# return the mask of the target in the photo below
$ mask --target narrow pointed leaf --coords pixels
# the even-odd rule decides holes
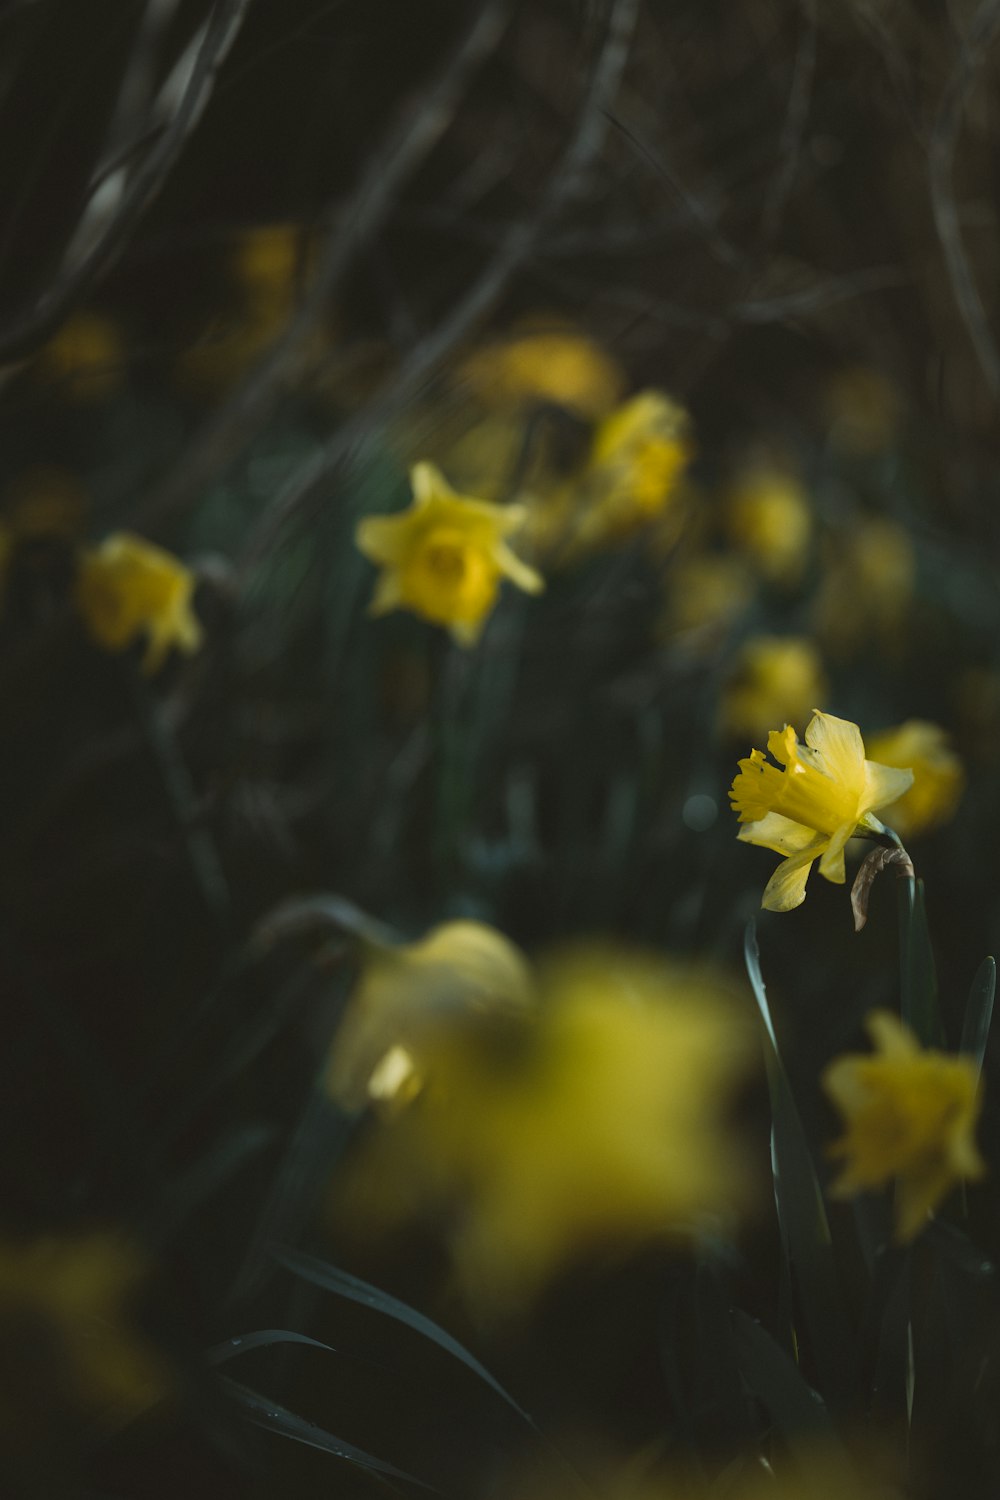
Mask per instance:
[[[945,1040],[939,1009],[936,971],[926,914],[924,886],[921,880],[904,879],[900,881],[899,916],[900,928],[901,1016],[924,1046],[940,1046]]]
[[[529,1415],[472,1353],[432,1320],[407,1304],[364,1281],[330,1264],[298,1251],[276,1247],[271,1251],[274,1259],[295,1275],[325,1290],[382,1314],[404,1325],[431,1342],[457,1360],[484,1382],[537,1434],[539,1429]]]
[[[252,1333],[231,1338],[207,1349],[204,1356],[209,1364],[217,1365],[257,1349],[274,1345],[299,1344],[335,1353],[334,1347],[290,1330],[260,1330]]]
[[[982,1068],[991,1024],[996,988],[996,963],[993,957],[986,957],[979,967],[973,981],[966,1006],[960,1050],[974,1060],[978,1073]]]
[[[237,1404],[254,1425],[339,1458],[384,1479],[397,1481],[433,1493],[441,1493],[435,1487],[376,1457],[328,1432],[317,1425],[291,1412],[251,1389],[223,1375],[221,1381],[225,1394]]]
[[[772,1165],[776,1206],[785,1266],[782,1271],[795,1293],[794,1301],[808,1337],[820,1382],[830,1401],[849,1400],[856,1387],[857,1359],[851,1329],[839,1284],[824,1201],[814,1162],[778,1047],[761,969],[754,921],[748,924],[745,942],[745,962],[763,1025],[765,1058],[772,1113]]]

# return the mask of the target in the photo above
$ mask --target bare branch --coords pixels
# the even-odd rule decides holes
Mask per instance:
[[[578,113],[576,127],[532,218],[511,228],[478,279],[440,324],[413,350],[384,389],[365,410],[343,426],[333,440],[293,476],[252,534],[239,562],[243,572],[268,549],[292,518],[307,514],[311,505],[321,498],[332,474],[361,446],[370,432],[393,417],[466,336],[494,307],[514,275],[534,249],[544,231],[576,195],[590,165],[604,144],[610,121],[609,110],[621,82],[637,20],[639,0],[615,0],[602,49],[592,73],[590,87]]]
[[[101,201],[91,198],[81,224],[68,249],[62,266],[36,304],[0,334],[0,363],[8,364],[26,355],[60,323],[80,297],[106,276],[153,199],[159,192],[208,103],[219,70],[238,33],[251,0],[218,0],[202,32],[201,40],[166,127],[118,197],[96,238],[92,236],[87,217],[103,211]],[[103,177],[98,193],[105,191],[108,179]]]
[[[954,193],[953,162],[964,113],[989,49],[1000,28],[1000,0],[983,0],[967,33],[957,67],[939,109],[927,150],[931,203],[937,232],[943,250],[955,301],[967,329],[985,379],[994,397],[1000,399],[1000,352],[988,322],[976,282],[964,247]]]
[[[816,0],[801,0],[804,22],[796,53],[784,123],[779,144],[779,166],[766,197],[761,217],[761,238],[766,245],[776,236],[798,169],[803,138],[808,117],[816,65],[817,45],[817,23]]]
[[[270,415],[290,379],[297,373],[320,316],[360,250],[389,216],[400,188],[447,130],[471,75],[494,49],[509,19],[513,0],[487,0],[453,53],[422,95],[393,125],[380,148],[374,153],[351,201],[344,206],[317,257],[313,279],[296,312],[272,346],[191,445],[180,465],[151,496],[142,510],[142,522],[157,521],[196,498],[204,485],[239,449]]]

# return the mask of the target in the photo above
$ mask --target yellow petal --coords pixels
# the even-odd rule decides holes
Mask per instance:
[[[411,544],[412,525],[406,515],[390,516],[368,516],[359,521],[355,531],[355,540],[360,551],[373,562],[384,565],[395,565],[404,557]]]
[[[910,769],[901,769],[887,766],[871,761],[865,761],[866,788],[864,804],[866,810],[876,810],[888,806],[904,795],[914,783],[914,772]]]
[[[391,611],[400,606],[402,597],[398,572],[388,571],[380,574],[376,581],[374,592],[368,607],[368,613],[374,617]]]
[[[437,496],[452,497],[455,493],[437,466],[427,461],[421,461],[412,466],[410,473],[410,481],[415,502],[419,505],[425,504]]]
[[[885,1056],[894,1057],[916,1056],[920,1050],[918,1042],[912,1031],[892,1013],[886,1010],[880,1009],[872,1012],[866,1019],[865,1027],[877,1050]]]
[[[811,864],[825,844],[825,840],[820,839],[800,852],[789,857],[782,861],[772,875],[765,889],[762,901],[762,909],[780,912],[790,910],[802,904],[805,898],[807,880]]]
[[[737,835],[739,840],[758,846],[767,848],[787,856],[798,852],[815,842],[815,831],[777,813],[771,812],[759,820],[741,825]]]
[[[864,746],[860,730],[856,724],[816,710],[805,732],[805,744],[822,756],[829,774],[846,787],[861,790],[864,779]]]
[[[533,568],[518,557],[504,543],[498,543],[494,550],[493,556],[502,573],[520,588],[529,593],[537,594],[544,590],[545,584],[543,577]]]
[[[847,843],[854,833],[856,825],[852,822],[843,825],[833,834],[826,849],[822,855],[819,866],[820,874],[833,883],[844,883],[846,878],[844,852]]]

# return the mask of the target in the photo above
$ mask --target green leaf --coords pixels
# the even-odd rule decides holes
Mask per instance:
[[[794,1292],[794,1305],[798,1308],[822,1387],[831,1403],[848,1402],[857,1388],[857,1352],[839,1283],[824,1200],[810,1149],[781,1057],[761,971],[755,923],[751,918],[745,936],[745,962],[763,1025],[765,1058],[772,1114],[772,1171],[785,1274]]]
[[[322,1429],[316,1424],[289,1411],[255,1391],[223,1375],[221,1381],[224,1392],[239,1406],[254,1425],[344,1460],[384,1479],[399,1481],[433,1493],[442,1493],[433,1486],[378,1458]]]
[[[835,1450],[839,1447],[839,1438],[831,1416],[821,1396],[804,1378],[792,1360],[763,1326],[738,1307],[731,1313],[737,1362],[747,1387],[766,1409],[775,1425],[792,1446],[799,1446],[807,1457],[814,1454],[818,1446]]]
[[[924,1046],[941,1046],[945,1041],[938,1001],[938,991],[935,965],[927,921],[923,881],[905,879],[900,882],[899,913],[900,933],[901,1017]]]
[[[960,1049],[975,1061],[977,1073],[981,1072],[990,1030],[996,987],[996,963],[993,957],[986,957],[978,968],[971,987],[966,1007]]]
[[[539,1430],[533,1420],[486,1368],[461,1344],[432,1320],[407,1304],[364,1281],[326,1262],[292,1249],[275,1247],[271,1251],[275,1260],[295,1275],[321,1288],[386,1316],[406,1326],[456,1359],[485,1383],[539,1436]]]
[[[217,1365],[262,1347],[292,1344],[309,1346],[333,1353],[338,1352],[331,1346],[291,1330],[261,1330],[253,1333],[230,1338],[206,1350],[204,1357],[209,1364]]]

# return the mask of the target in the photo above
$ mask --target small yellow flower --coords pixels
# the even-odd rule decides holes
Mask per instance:
[[[172,646],[188,654],[201,646],[202,630],[191,608],[195,577],[177,558],[139,537],[124,531],[108,536],[98,547],[84,550],[80,558],[75,591],[77,608],[91,637],[108,652],[121,652],[142,636],[147,642],[142,668],[148,675],[158,670]]]
[[[530,1005],[534,983],[527,959],[513,943],[489,925],[469,920],[442,923],[413,944],[375,950],[368,957],[361,980],[336,1035],[326,1079],[327,1090],[345,1108],[357,1110],[370,1101],[391,1109],[408,1103],[423,1087],[429,1060],[443,1027],[454,1024],[464,1014],[521,1013]]]
[[[775,721],[797,725],[803,723],[811,711],[811,704],[826,697],[827,687],[820,655],[814,643],[806,637],[756,636],[746,641],[735,658],[732,675],[724,688],[720,707],[722,724],[728,733],[735,736],[764,734]]]
[[[853,454],[867,456],[886,451],[894,440],[899,426],[901,413],[899,394],[886,377],[872,367],[854,366],[843,369],[832,378],[825,394],[824,406],[831,442],[841,450]]]
[[[836,1059],[823,1073],[823,1086],[844,1119],[845,1135],[830,1148],[832,1156],[844,1159],[843,1170],[831,1190],[835,1196],[844,1197],[885,1185],[892,1177],[897,1179],[895,1206],[896,1238],[901,1241],[913,1240],[950,1188],[961,1180],[981,1178],[986,1169],[975,1143],[974,1132],[981,1105],[977,1071],[970,1059],[920,1047],[910,1030],[888,1012],[878,1010],[868,1018],[867,1028],[877,1050],[873,1055],[849,1055]]]
[[[231,263],[234,275],[248,298],[256,303],[287,310],[293,302],[298,277],[302,268],[303,236],[300,227],[294,224],[270,224],[251,229],[242,234],[232,254]]]
[[[747,556],[766,579],[784,583],[796,583],[805,564],[812,533],[812,516],[808,495],[794,476],[780,469],[761,466],[746,473],[729,493],[725,507],[726,530],[732,544]]]
[[[640,528],[661,517],[672,504],[682,475],[693,455],[688,413],[658,390],[649,390],[632,397],[598,425],[587,464],[579,483],[577,510],[568,540],[568,552],[575,554],[629,538]]]
[[[740,840],[771,849],[785,856],[765,888],[762,904],[768,910],[787,911],[803,903],[810,866],[818,857],[820,874],[837,884],[845,881],[844,848],[858,828],[879,832],[884,828],[873,813],[898,800],[914,781],[912,771],[887,767],[866,759],[860,729],[853,723],[816,710],[806,730],[803,746],[790,726],[770,732],[767,749],[778,765],[768,762],[763,751],[755,750],[741,762],[729,796],[741,824]]]
[[[116,323],[99,314],[85,311],[73,315],[41,349],[34,363],[35,373],[60,385],[68,400],[81,404],[97,403],[113,393],[120,384],[125,361],[124,345]]]
[[[958,756],[950,749],[946,732],[939,726],[927,721],[912,719],[894,729],[884,731],[869,739],[869,749],[873,758],[886,765],[912,768],[914,779],[912,787],[902,798],[885,809],[885,819],[905,840],[948,820],[956,809],[964,787],[964,771]]]
[[[504,576],[529,593],[538,593],[545,585],[540,575],[512,552],[505,539],[522,525],[526,513],[523,506],[500,506],[456,494],[433,464],[417,463],[410,472],[415,502],[401,515],[368,517],[357,524],[356,541],[361,551],[382,568],[369,611],[377,615],[403,607],[437,624],[447,626],[457,643],[469,647],[476,642],[497,599]]]
[[[86,494],[73,474],[56,466],[40,465],[22,472],[12,483],[4,494],[4,512],[11,532],[18,541],[29,542],[52,539],[71,540],[77,537],[82,527],[87,504]]]
[[[0,1241],[0,1333],[6,1352],[0,1377],[0,1437],[24,1450],[47,1435],[73,1411],[86,1413],[95,1428],[110,1433],[171,1394],[169,1370],[128,1318],[129,1306],[139,1291],[146,1269],[139,1253],[116,1233],[94,1232]]]
[[[591,420],[601,417],[615,404],[623,384],[622,372],[614,361],[589,340],[568,329],[525,331],[474,352],[458,372],[485,405],[524,403],[528,401],[553,403]]]
[[[877,647],[888,652],[898,648],[915,586],[917,560],[914,544],[908,532],[897,523],[879,516],[856,520],[846,532],[833,540],[827,551],[824,572],[814,605],[815,629],[829,653],[842,657]]]
[[[713,638],[744,611],[753,598],[754,581],[743,560],[730,554],[705,552],[682,560],[671,567],[666,582],[662,627],[665,635],[670,636],[694,632],[703,633]]]

